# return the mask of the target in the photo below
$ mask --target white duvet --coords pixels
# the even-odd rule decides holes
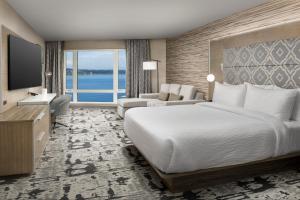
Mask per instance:
[[[193,171],[203,169],[239,164],[268,158],[285,154],[289,152],[289,142],[288,131],[284,123],[276,118],[262,113],[247,111],[241,108],[231,107],[209,103],[202,103],[195,105],[142,108],[134,108],[127,111],[125,115],[125,132],[139,150],[147,159],[153,165],[165,173],[176,173]]]

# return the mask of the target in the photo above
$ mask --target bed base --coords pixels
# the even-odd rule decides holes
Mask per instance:
[[[239,180],[244,178],[277,172],[290,169],[297,169],[297,167],[300,167],[300,152],[290,154],[273,158],[242,164],[230,166],[214,168],[207,169],[184,173],[180,173],[168,174],[164,173],[157,168],[150,164],[155,171],[165,184],[171,192],[181,192],[190,190],[205,186],[216,185],[222,183]]]

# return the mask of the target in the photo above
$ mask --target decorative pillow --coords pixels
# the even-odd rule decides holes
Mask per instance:
[[[292,120],[300,121],[300,89],[297,89],[297,95],[296,100],[293,111]]]
[[[167,101],[169,97],[169,93],[160,92],[159,95],[158,99],[162,101]]]
[[[183,98],[183,96],[170,93],[169,98],[168,96],[168,101],[176,101],[184,99]]]
[[[218,82],[215,82],[215,86],[213,95],[213,99],[212,101],[216,103],[225,105],[242,107],[244,105],[244,101],[246,90],[246,86],[244,85],[224,85]]]
[[[291,117],[293,108],[295,103],[297,92],[296,90],[277,90],[264,89],[249,85],[247,87],[247,93],[246,95],[244,108],[250,110],[262,112],[272,115],[284,121],[289,121]]]

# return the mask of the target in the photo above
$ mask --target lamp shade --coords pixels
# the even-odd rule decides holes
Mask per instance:
[[[143,64],[143,70],[157,70],[157,61],[144,61]]]
[[[207,81],[210,82],[214,82],[215,80],[215,76],[213,74],[209,74],[208,76],[207,74]]]

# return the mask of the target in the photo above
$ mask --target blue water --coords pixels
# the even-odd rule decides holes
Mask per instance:
[[[112,90],[113,88],[113,74],[93,74],[91,75],[78,75],[78,89],[99,90]],[[78,101],[81,102],[113,102],[113,93],[78,93]],[[124,74],[119,74],[118,83],[119,81],[119,89],[125,89],[126,87],[126,75]],[[72,89],[73,87],[73,79],[71,75],[67,75],[66,80],[66,88],[68,89]],[[125,96],[125,94],[123,93],[119,93],[117,98],[121,98]],[[71,96],[72,98],[72,94],[68,94]]]

